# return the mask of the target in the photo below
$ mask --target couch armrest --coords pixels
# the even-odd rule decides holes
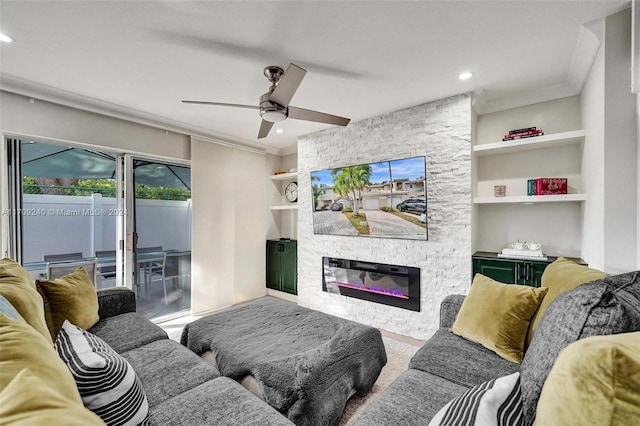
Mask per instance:
[[[462,304],[466,296],[464,295],[455,294],[446,296],[442,301],[440,308],[440,328],[450,328],[453,324],[459,311]]]
[[[136,312],[136,304],[135,293],[129,289],[124,287],[112,287],[110,288],[102,289],[97,291],[99,307],[99,312],[98,312],[100,319],[107,318],[130,312]]]

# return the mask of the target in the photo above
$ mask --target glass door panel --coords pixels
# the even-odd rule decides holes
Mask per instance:
[[[134,276],[138,296],[137,311],[150,318],[156,319],[174,315],[190,309],[191,303],[191,169],[187,166],[134,157],[132,161],[134,190],[135,198],[133,204]]]
[[[48,263],[82,259],[96,259],[97,264],[95,282],[97,289],[113,286],[119,283],[117,261],[118,221],[123,213],[118,209],[116,176],[117,160],[122,161],[118,155],[77,147],[38,141],[19,141],[21,185],[15,185],[14,189],[21,197],[20,217],[21,243],[21,261],[34,277],[45,277]]]

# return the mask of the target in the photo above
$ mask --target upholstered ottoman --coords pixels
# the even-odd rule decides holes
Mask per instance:
[[[205,358],[212,360],[221,374],[239,381],[249,378],[254,379],[264,400],[298,425],[334,425],[338,423],[347,401],[354,393],[365,394],[371,389],[387,359],[380,331],[374,328],[298,306],[291,303],[271,298],[263,298],[252,303],[206,317],[187,325],[182,334],[181,343],[199,355],[208,354]]]

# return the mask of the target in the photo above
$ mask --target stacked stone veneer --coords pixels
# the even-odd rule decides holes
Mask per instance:
[[[422,339],[428,338],[438,327],[440,301],[448,294],[469,292],[471,277],[472,210],[471,175],[471,100],[469,94],[463,94],[350,124],[345,128],[335,128],[301,137],[298,142],[298,303],[303,306],[398,333]],[[412,157],[425,155],[427,166],[428,241],[319,235],[313,234],[310,171]],[[322,256],[421,267],[421,313],[352,298],[322,292]]]

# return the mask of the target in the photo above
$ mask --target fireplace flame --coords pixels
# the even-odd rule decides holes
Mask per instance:
[[[397,289],[389,288],[372,287],[368,287],[363,284],[358,284],[344,283],[335,281],[334,284],[340,287],[348,288],[367,292],[374,293],[405,299],[409,299],[409,295]]]

